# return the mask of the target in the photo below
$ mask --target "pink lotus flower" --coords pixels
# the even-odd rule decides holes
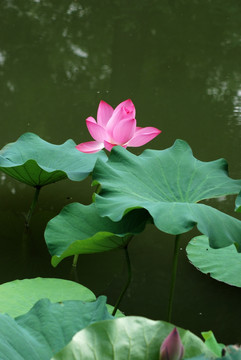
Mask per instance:
[[[97,121],[92,117],[88,117],[86,120],[87,127],[91,135],[95,141],[85,142],[78,145],[76,147],[79,151],[87,153],[94,153],[99,151],[105,147],[110,152],[113,146],[119,145],[125,148],[128,146],[135,147],[142,146],[157,136],[161,131],[153,127],[148,127],[142,128],[136,126],[135,111],[134,105],[130,99],[120,103],[114,110],[110,105],[103,101],[100,102],[97,114]]]
[[[175,327],[170,334],[166,337],[161,346],[160,353],[160,360],[181,360],[183,356],[184,352],[184,348],[179,334],[177,329]]]

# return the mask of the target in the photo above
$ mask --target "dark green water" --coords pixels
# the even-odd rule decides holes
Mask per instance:
[[[128,98],[132,99],[136,107],[138,126],[157,126],[163,133],[146,146],[135,150],[138,155],[145,148],[163,149],[172,145],[176,138],[184,139],[189,143],[198,159],[208,161],[223,157],[228,160],[231,178],[240,178],[241,100],[241,50],[240,1],[176,0],[110,1],[16,0],[1,0],[0,7],[0,111],[1,120],[0,147],[15,140],[24,132],[31,131],[48,141],[59,144],[71,137],[76,143],[91,140],[85,125],[86,116],[95,116],[98,104],[102,98],[113,106]],[[65,205],[75,200],[88,205],[91,200],[90,178],[80,183],[65,181],[44,188],[40,196],[39,206],[32,220],[31,229],[31,255],[23,264],[20,254],[20,242],[24,225],[23,213],[27,211],[34,195],[34,190],[2,174],[0,176],[0,239],[0,283],[21,278],[41,276],[69,278],[71,260],[64,260],[56,269],[52,268],[43,237],[44,228],[48,220],[56,215]],[[184,247],[197,231],[183,235],[182,241],[173,316],[173,322],[198,334],[202,331],[212,329],[220,342],[228,343],[241,342],[240,317],[241,290],[218,282],[200,273],[188,263]],[[155,319],[166,319],[172,253],[174,239],[150,226],[131,243],[130,254],[133,265],[133,281],[121,307],[128,314],[142,315]],[[119,251],[109,253],[80,256],[78,268],[80,282],[98,294],[107,294],[109,303],[115,302],[126,274],[124,268],[124,255]],[[208,203],[234,216],[234,197],[212,201]]]

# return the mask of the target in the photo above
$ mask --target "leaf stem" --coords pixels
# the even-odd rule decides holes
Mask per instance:
[[[35,188],[35,192],[34,197],[28,212],[25,218],[25,227],[22,236],[22,254],[21,258],[24,264],[26,264],[26,262],[31,250],[30,247],[30,231],[29,233],[30,222],[31,218],[37,204],[40,190],[41,188],[41,186],[36,186]]]
[[[79,283],[79,279],[77,269],[77,264],[79,256],[79,254],[75,254],[73,258],[72,266],[71,269],[70,274],[71,280],[75,281],[75,282]]]
[[[79,254],[75,254],[77,255],[74,255],[72,266],[72,267],[76,268],[79,256]]]
[[[96,185],[95,193],[98,194],[99,194],[99,193],[101,189],[101,185],[99,182],[97,186]]]
[[[30,208],[26,217],[25,225],[28,230],[29,227],[31,218],[36,206],[38,201],[39,195],[41,188],[42,187],[38,185],[35,187],[36,191],[35,189],[35,194],[32,202]]]
[[[127,262],[128,275],[127,280],[120,294],[114,307],[114,309],[112,313],[113,317],[115,315],[122,300],[130,284],[132,277],[132,272],[130,259],[128,251],[128,247],[129,243],[124,247],[125,254],[126,264]]]
[[[173,255],[172,271],[171,286],[169,298],[168,311],[168,322],[171,322],[172,311],[174,294],[175,289],[176,277],[177,273],[178,255],[179,251],[178,253],[180,238],[180,234],[175,236],[175,243]]]

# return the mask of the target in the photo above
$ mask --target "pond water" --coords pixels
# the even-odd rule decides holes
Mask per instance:
[[[240,178],[241,100],[241,77],[240,60],[241,52],[240,1],[178,0],[109,1],[83,0],[70,1],[58,0],[3,0],[0,4],[0,108],[1,120],[0,147],[15,140],[23,133],[31,131],[50,142],[59,144],[71,137],[76,143],[91,140],[85,124],[85,118],[91,115],[95,117],[98,103],[102,99],[114,106],[126,99],[131,98],[136,106],[138,126],[154,126],[162,130],[162,134],[146,146],[129,151],[140,154],[144,148],[166,149],[178,138],[188,141],[198,159],[208,161],[223,157],[228,161],[230,177]],[[90,177],[79,184],[66,180],[42,189],[37,210],[32,218],[30,256],[22,262],[20,245],[24,224],[23,214],[27,212],[35,190],[1,173],[0,178],[0,235],[1,239],[0,252],[0,282],[40,276],[70,278],[71,259],[66,259],[56,268],[52,267],[43,236],[46,223],[60,211],[64,205],[76,201],[86,204],[91,202],[92,190]],[[240,342],[241,332],[239,321],[240,316],[241,290],[214,280],[196,270],[187,260],[185,249],[187,243],[198,231],[194,230],[182,236],[172,323],[197,333],[212,329],[220,342],[227,343]],[[144,232],[135,238],[130,245],[130,253],[133,269],[133,280],[120,308],[127,314],[141,315],[155,319],[167,319],[167,311],[171,265],[174,237],[162,233],[149,224]],[[107,294],[109,303],[115,303],[126,275],[124,256],[120,250],[101,254],[80,256],[78,266],[79,281],[97,295]],[[234,216],[234,197],[209,201],[210,205]]]

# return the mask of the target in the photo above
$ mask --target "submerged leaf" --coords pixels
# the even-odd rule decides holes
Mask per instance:
[[[200,232],[208,236],[212,247],[223,247],[235,243],[241,252],[241,221],[225,214],[209,206],[196,203],[205,199],[239,193],[241,185],[241,180],[235,180],[228,177],[227,164],[224,159],[208,162],[203,162],[194,158],[191,149],[187,143],[181,140],[177,140],[172,147],[165,150],[146,150],[139,156],[135,156],[122,147],[115,147],[112,151],[108,162],[104,164],[101,160],[97,160],[93,175],[95,183],[101,183],[101,191],[96,197],[96,205],[102,216],[107,216],[115,221],[119,221],[125,213],[137,207],[145,208],[150,213],[157,228],[170,234],[176,235],[189,231],[196,225]]]
[[[122,220],[118,222],[112,222],[109,218],[100,216],[94,203],[87,206],[77,203],[73,203],[64,207],[60,213],[48,223],[45,232],[45,238],[48,249],[52,257],[52,265],[57,266],[60,261],[69,256],[79,254],[87,254],[107,251],[125,246],[129,240],[130,236],[139,233],[144,230],[145,225],[149,217],[149,213],[142,209],[134,211],[124,216]]]
[[[103,150],[97,154],[88,154],[80,153],[75,147],[76,145],[73,140],[67,140],[63,145],[55,145],[45,141],[35,134],[31,133],[25,133],[15,142],[6,145],[0,152],[0,170],[1,170],[12,177],[22,182],[32,186],[42,186],[67,178],[74,181],[79,181],[85,179],[93,169],[96,161],[97,157],[101,157],[104,162],[107,158]]]
[[[162,321],[155,321],[140,317],[129,316],[124,318],[119,318],[112,321],[108,320],[99,322],[91,325],[79,332],[75,335],[70,343],[58,354],[54,356],[52,360],[79,360],[83,359],[87,360],[98,359],[112,360],[113,359],[124,360],[128,359],[135,360],[146,359],[151,360],[155,360],[159,358],[161,344],[174,327],[173,325]],[[189,331],[178,328],[179,333],[185,350],[185,357],[190,357],[202,354],[209,356],[214,355],[199,338]]]
[[[241,287],[241,280],[240,276],[241,270],[241,254],[237,252],[236,246],[232,245],[227,247],[218,249],[214,249],[209,246],[209,239],[205,236],[197,236],[192,239],[187,246],[186,250],[189,261],[194,265],[197,269],[206,274],[210,274],[211,277],[215,279],[226,283],[234,286]]]
[[[106,297],[100,297],[94,302],[69,301],[53,304],[47,299],[43,299],[37,302],[31,310],[27,313],[14,319],[7,315],[0,314],[0,359],[29,360],[48,360],[57,352],[58,352],[71,341],[72,337],[79,331],[90,324],[101,320],[114,318],[108,312],[105,305],[106,301]]]

